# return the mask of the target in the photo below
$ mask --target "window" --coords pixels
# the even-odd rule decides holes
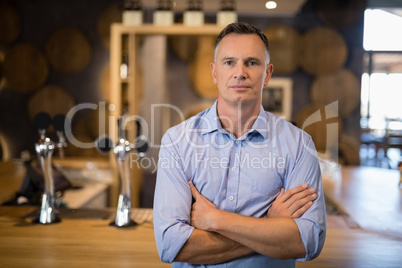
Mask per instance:
[[[402,9],[369,9],[365,11],[363,47],[366,51],[364,63],[366,69],[362,76],[361,105],[361,114],[362,118],[361,123],[362,128],[371,129],[401,128],[400,124],[396,124],[392,125],[388,124],[390,119],[402,120],[402,36],[399,31],[402,27]]]
[[[390,10],[372,9],[368,9],[365,11],[364,28],[364,35],[363,46],[366,51],[372,50],[387,51],[402,51],[402,35],[400,34],[400,30],[402,26],[402,11],[395,9]]]

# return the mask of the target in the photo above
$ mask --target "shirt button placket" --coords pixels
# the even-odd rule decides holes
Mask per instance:
[[[238,187],[239,173],[240,157],[241,141],[239,140],[235,140],[235,148],[236,154],[234,164],[231,168],[232,173],[233,173],[231,177],[234,179],[232,181],[233,185],[237,185],[234,188],[235,191],[231,193],[230,197],[229,195],[229,200],[233,202],[234,201],[236,200],[236,197],[238,193]],[[234,202],[232,206],[233,206],[234,212],[236,208],[235,207],[237,202]]]
[[[235,212],[237,203],[236,200],[238,192],[239,172],[239,152],[240,154],[239,147],[240,149],[239,144],[241,144],[241,140],[234,140],[233,143],[234,146],[231,148],[230,165],[228,176],[227,198],[228,202],[226,205],[226,210],[228,211]]]

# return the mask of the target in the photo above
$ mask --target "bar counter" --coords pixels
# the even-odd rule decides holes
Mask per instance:
[[[12,207],[2,206],[0,210],[0,267],[14,268],[23,267],[76,268],[105,267],[169,267],[170,265],[162,263],[158,256],[154,240],[152,223],[146,222],[133,227],[117,228],[109,225],[112,219],[69,219],[63,218],[61,222],[47,225],[31,224],[31,217],[24,217],[38,208],[29,207]]]
[[[61,222],[48,225],[37,225],[31,223],[33,216],[32,212],[39,208],[27,207],[0,206],[0,268],[39,267],[49,267],[53,268],[72,267],[170,267],[170,265],[162,263],[158,256],[153,234],[152,219],[144,221],[135,227],[117,228],[109,225],[114,216],[113,210],[94,210],[94,212],[110,212],[107,216],[98,217],[83,213],[84,217],[62,216]],[[326,242],[321,254],[317,259],[307,262],[297,262],[296,268],[349,267],[402,267],[402,231],[401,227],[402,207],[402,190],[398,188],[399,175],[397,171],[360,167],[343,167],[342,172],[342,180],[334,184],[325,185],[326,195],[330,196],[348,215],[355,224],[342,226],[333,225],[329,216]],[[133,209],[133,219],[140,222],[142,209]]]

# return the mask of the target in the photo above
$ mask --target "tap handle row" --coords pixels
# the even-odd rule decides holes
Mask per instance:
[[[40,113],[36,114],[33,120],[34,125],[41,133],[45,133],[49,126],[53,124],[54,129],[59,132],[64,133],[66,120],[66,116],[62,114],[59,114],[55,115],[52,119],[51,117],[48,113],[44,112],[38,112]]]
[[[122,118],[119,118],[117,123],[118,125],[118,140],[115,145],[113,141],[109,136],[105,135],[100,136],[95,142],[95,146],[100,153],[107,153],[113,149],[118,146],[125,146],[128,150],[135,149],[139,153],[141,157],[144,156],[149,149],[149,144],[148,140],[145,135],[141,135],[141,124],[137,121],[137,129],[136,138],[133,144],[129,144],[125,137],[125,131],[122,127]]]

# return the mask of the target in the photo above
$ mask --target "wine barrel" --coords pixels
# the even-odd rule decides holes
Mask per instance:
[[[170,47],[176,56],[180,59],[184,61],[190,61],[194,58],[198,48],[198,37],[196,36],[172,36],[168,38]]]
[[[52,118],[58,114],[62,114],[66,115],[75,104],[74,100],[71,94],[60,87],[55,85],[48,85],[43,88],[37,92],[29,99],[28,104],[28,113],[31,119],[31,120],[40,112],[45,112],[49,114]]]
[[[105,134],[108,135],[109,117],[105,115],[105,122],[100,121],[99,110],[87,109],[85,111],[79,112],[73,117],[72,122],[72,134],[78,142],[87,144],[94,143],[100,136]],[[66,155],[71,155],[76,156],[102,158],[103,156],[97,151],[95,147],[91,148],[82,148],[73,144],[69,144],[65,150]]]
[[[210,63],[214,61],[214,48],[215,36],[201,36],[199,38],[198,49],[195,55],[195,57],[190,63],[189,71],[189,75],[195,90],[197,94],[203,97],[210,98],[216,98],[218,95],[218,90],[216,85],[214,84],[210,67]]]
[[[339,33],[328,27],[316,27],[306,32],[301,39],[298,62],[304,71],[313,75],[319,75],[332,73],[342,68],[346,61],[348,52],[346,43],[343,37]]]
[[[105,48],[110,48],[110,30],[111,24],[115,22],[117,23],[121,23],[122,21],[122,11],[119,6],[119,4],[112,4],[100,13],[97,23],[97,31],[102,44]]]
[[[10,88],[11,88],[21,93],[29,93],[42,86],[48,78],[49,72],[48,62],[42,52],[34,46],[30,44],[19,44],[10,49],[6,54],[3,66],[4,75]]]
[[[288,74],[294,72],[298,67],[298,53],[300,42],[300,34],[293,28],[289,26],[285,25],[276,25],[266,29],[264,32],[269,39],[270,51],[270,61],[274,66],[274,72],[278,74]]]
[[[110,87],[110,67],[108,64],[103,70],[101,76],[101,91],[102,99],[106,101],[108,103],[110,103],[110,94],[111,96]]]
[[[339,115],[342,117],[346,117],[358,108],[360,103],[360,84],[358,80],[354,74],[350,71],[346,69],[342,69],[334,73],[326,75],[319,76],[313,81],[311,89],[311,98],[313,102],[325,105],[329,104],[335,101],[339,101],[338,105],[339,109]]]
[[[88,64],[92,56],[92,48],[88,38],[81,30],[71,27],[65,27],[56,30],[48,39],[46,45],[46,53],[49,59],[51,66],[56,70],[67,74],[76,73],[83,70]]]
[[[342,29],[351,27],[358,23],[362,18],[367,4],[367,0],[350,0],[346,1],[332,0],[316,0],[314,8],[318,18],[325,24],[335,28]]]
[[[18,37],[21,31],[22,26],[21,17],[20,13],[15,6],[3,1],[0,4],[0,47],[10,46]]]
[[[307,132],[312,138],[318,152],[324,153],[335,146],[339,144],[340,136],[342,132],[342,123],[341,119],[337,116],[337,112],[335,110],[331,110],[331,107],[320,104],[309,104],[296,113],[295,120],[296,125],[300,128]]]
[[[2,89],[5,83],[4,68],[3,70],[4,61],[4,57],[5,57],[3,53],[0,52],[0,90]]]
[[[9,143],[10,144],[6,139],[2,133],[0,133],[0,162],[3,161],[9,161],[11,158],[11,151],[9,147]]]

